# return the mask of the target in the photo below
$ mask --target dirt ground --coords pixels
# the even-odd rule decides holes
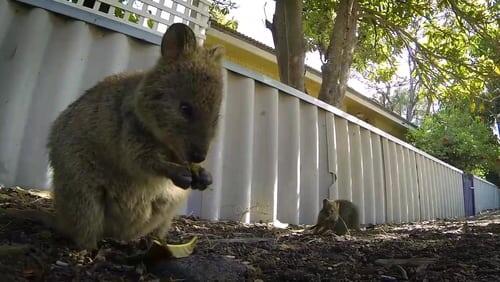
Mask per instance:
[[[439,220],[413,224],[372,226],[351,235],[339,236],[329,233],[322,235],[313,235],[301,226],[290,226],[284,229],[279,229],[267,224],[246,225],[235,222],[210,222],[191,217],[182,217],[176,220],[168,238],[169,243],[187,242],[196,235],[199,239],[194,252],[189,257],[150,262],[129,259],[148,250],[148,240],[144,238],[128,243],[104,240],[100,243],[99,250],[91,251],[80,251],[74,248],[69,241],[59,236],[48,227],[38,222],[17,215],[11,211],[51,209],[51,199],[19,188],[1,188],[0,193],[0,281],[236,281],[453,281],[500,281],[500,211],[490,211],[466,220]]]

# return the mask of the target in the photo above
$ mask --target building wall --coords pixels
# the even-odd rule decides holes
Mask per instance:
[[[252,222],[260,220],[310,224],[314,223],[323,198],[352,200],[359,208],[362,223],[406,222],[427,219],[464,216],[464,210],[461,171],[419,150],[355,117],[258,73],[226,61],[224,65],[224,95],[220,123],[205,166],[213,173],[214,184],[204,192],[193,192],[187,203],[179,212],[192,214],[211,219],[232,219]],[[50,173],[45,145],[51,123],[63,109],[90,87],[107,75],[129,70],[145,69],[153,65],[159,55],[160,36],[152,43],[38,8],[22,5],[15,1],[7,1],[0,4],[0,113],[0,184],[50,189]]]

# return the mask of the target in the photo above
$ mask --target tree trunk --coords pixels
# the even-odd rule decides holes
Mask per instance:
[[[384,104],[383,106],[391,110],[391,111],[394,110],[394,104],[392,100],[391,102],[391,88],[392,88],[390,84],[388,82],[386,85],[385,93],[382,94],[384,98]]]
[[[410,121],[411,122],[414,118],[416,113],[416,109],[419,98],[417,94],[418,90],[418,80],[415,79],[415,71],[417,66],[415,64],[411,58],[415,56],[416,55],[412,54],[412,50],[408,48],[408,56],[409,76],[409,80],[408,103],[406,115],[406,120]]]
[[[432,98],[428,97],[427,98],[427,104],[425,112],[425,115],[423,116],[429,116],[431,113],[432,105],[433,103]]]
[[[358,0],[340,0],[336,15],[331,38],[326,57],[327,61],[322,67],[322,83],[318,98],[339,108],[343,108],[343,102],[345,95],[346,88],[352,62],[353,54],[357,40],[357,32],[359,12],[359,5]]]
[[[271,30],[275,47],[279,71],[280,81],[301,91],[305,90],[304,80],[305,72],[305,42],[302,21],[302,0],[276,0],[276,5],[272,23],[266,20],[266,27]]]

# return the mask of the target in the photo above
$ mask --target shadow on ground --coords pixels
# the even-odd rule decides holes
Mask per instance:
[[[267,224],[246,225],[235,222],[210,222],[191,217],[182,217],[176,220],[168,238],[168,243],[185,242],[196,236],[200,239],[194,253],[189,257],[158,262],[152,265],[141,263],[130,264],[125,258],[147,250],[149,240],[143,238],[127,244],[110,240],[102,240],[99,250],[90,252],[77,250],[67,241],[39,222],[13,215],[5,211],[33,209],[38,210],[51,210],[51,199],[42,193],[31,193],[19,188],[2,188],[0,194],[0,281],[210,281],[357,281],[361,280],[382,281],[443,281],[500,281],[500,211],[490,211],[473,218],[452,220],[437,220],[413,224],[372,226],[358,233],[339,237],[329,233],[320,236],[311,234],[301,226],[291,226],[285,229],[279,229]]]

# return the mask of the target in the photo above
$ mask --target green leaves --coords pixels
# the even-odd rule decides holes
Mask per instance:
[[[500,144],[490,128],[482,121],[480,117],[474,115],[467,106],[467,104],[460,105],[448,105],[435,114],[427,117],[419,128],[410,132],[408,137],[411,142],[417,147],[444,161],[449,163],[467,172],[473,173],[479,176],[483,176],[487,172],[493,170],[495,166],[495,162],[500,158]]]
[[[408,57],[415,68],[410,75],[421,82],[419,86],[426,96],[441,100],[453,97],[467,96],[472,97],[484,92],[488,82],[500,77],[500,52],[499,5],[495,1],[449,0],[431,0],[395,1],[379,0],[377,1],[360,1],[361,11],[358,30],[358,41],[354,55],[353,66],[361,75],[373,81],[382,82],[394,81],[398,67]],[[336,19],[335,10],[339,0],[304,0],[304,30],[309,51],[319,51],[324,62],[328,59],[324,56],[329,46],[333,24]]]
[[[221,25],[233,30],[237,30],[238,26],[238,21],[233,18],[227,18],[231,10],[237,8],[236,3],[230,0],[214,0],[209,7],[209,14],[211,19]]]

